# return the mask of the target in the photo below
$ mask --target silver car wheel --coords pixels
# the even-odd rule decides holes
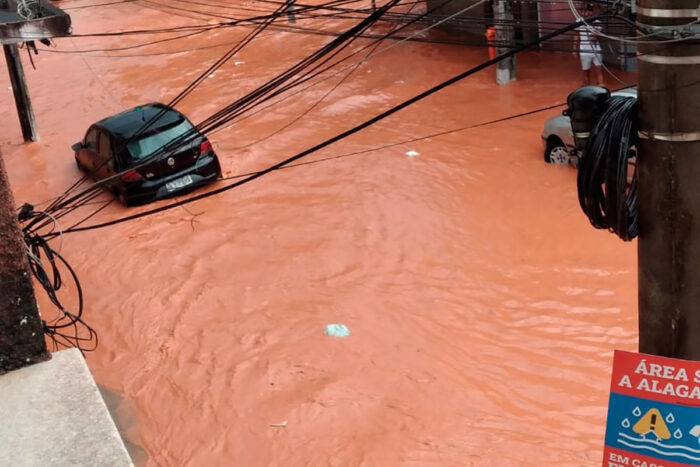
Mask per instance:
[[[571,162],[571,157],[568,151],[565,146],[556,146],[550,150],[549,157],[549,162],[553,164],[564,165],[569,165]]]

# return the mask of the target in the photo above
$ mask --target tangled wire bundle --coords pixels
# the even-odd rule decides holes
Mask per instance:
[[[31,271],[35,279],[42,287],[58,312],[57,317],[49,322],[42,320],[42,324],[44,332],[54,344],[54,351],[61,347],[74,347],[83,351],[93,351],[97,346],[98,340],[96,332],[82,319],[83,309],[83,295],[80,283],[74,270],[60,253],[51,247],[44,237],[31,230],[32,220],[38,215],[30,205],[25,205],[20,212],[20,221],[29,221],[23,228],[24,237]],[[76,312],[71,312],[64,306],[59,298],[58,293],[64,284],[61,274],[63,267],[67,270],[75,285],[78,303]],[[56,221],[55,226],[60,228]]]
[[[607,229],[616,234],[625,241],[630,241],[638,235],[637,196],[637,173],[636,169],[637,153],[636,148],[638,124],[636,114],[636,98],[630,97],[612,96],[608,102],[608,107],[596,124],[588,141],[578,173],[578,192],[580,205],[594,227],[601,229]]]
[[[27,20],[35,19],[40,17],[41,10],[41,6],[39,0],[19,0],[17,4],[17,13],[22,17]]]

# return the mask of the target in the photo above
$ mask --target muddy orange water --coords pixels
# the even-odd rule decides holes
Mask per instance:
[[[98,384],[117,397],[116,414],[129,442],[142,448],[136,462],[152,466],[385,465],[600,466],[612,351],[636,349],[636,247],[591,227],[578,208],[573,169],[544,164],[540,136],[544,120],[560,111],[553,111],[445,136],[272,173],[240,188],[167,212],[105,229],[64,236],[63,253],[77,270],[86,294],[86,320],[99,332],[100,346],[86,358]],[[55,197],[79,177],[70,148],[93,122],[122,109],[155,100],[168,101],[248,29],[230,28],[142,48],[66,55],[58,51],[127,47],[168,35],[59,39],[55,50],[35,56],[36,72],[24,61],[42,142],[23,146],[5,71],[0,74],[2,149],[18,204]],[[486,59],[486,49],[406,42],[364,63],[319,104],[286,130],[258,142],[306,111],[337,84],[342,74],[210,137],[228,176],[265,167],[312,145]],[[498,88],[490,68],[308,158],[317,160],[494,119],[563,101],[580,80],[575,56],[534,53],[518,57],[518,82]],[[329,37],[269,30],[208,79],[178,107],[196,121],[251,90],[328,41]],[[162,10],[155,1],[70,10],[76,33],[203,24],[192,11]],[[340,30],[352,21],[318,18],[297,24]],[[323,336],[325,324],[346,323],[352,336],[342,339]],[[139,211],[112,204],[92,220],[102,221]],[[236,3],[238,8],[269,9],[269,4]],[[64,1],[63,8],[85,5],[85,1]],[[256,13],[231,8],[232,17]]]

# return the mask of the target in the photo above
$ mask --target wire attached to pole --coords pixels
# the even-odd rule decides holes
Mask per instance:
[[[595,228],[609,230],[625,241],[630,241],[638,235],[637,191],[636,150],[638,124],[636,113],[636,98],[630,97],[613,96],[609,99],[607,108],[596,123],[586,146],[578,174],[578,194],[581,208]]]

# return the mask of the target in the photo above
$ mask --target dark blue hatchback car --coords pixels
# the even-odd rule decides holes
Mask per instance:
[[[183,193],[216,180],[221,176],[220,163],[207,138],[199,133],[185,116],[176,110],[161,103],[152,103],[120,113],[97,122],[89,128],[83,141],[76,143],[73,147],[78,168],[84,171],[95,180],[106,180],[105,187],[114,193],[124,205],[137,205]],[[158,156],[149,159],[157,151]]]

